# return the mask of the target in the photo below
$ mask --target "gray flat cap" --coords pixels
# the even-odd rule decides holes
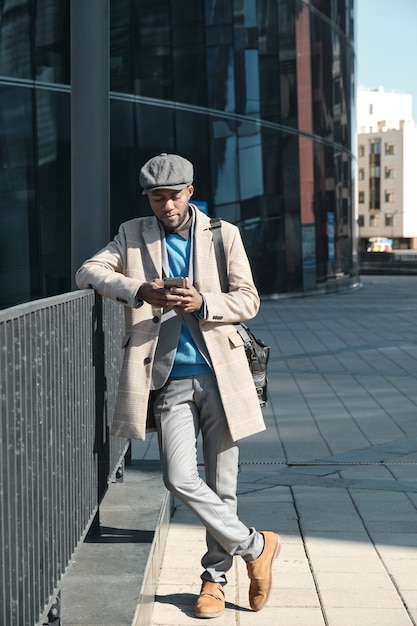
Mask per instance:
[[[143,188],[143,194],[156,189],[167,189],[180,190],[192,184],[194,171],[192,163],[186,159],[178,155],[174,154],[161,153],[160,155],[152,158],[145,163],[141,169],[140,174],[140,183]]]

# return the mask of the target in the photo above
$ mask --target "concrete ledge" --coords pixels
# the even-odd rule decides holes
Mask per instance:
[[[144,626],[150,624],[156,587],[167,535],[172,508],[171,499],[163,484],[158,461],[139,461],[125,468],[124,482],[111,483],[100,507],[100,534],[86,539],[76,552],[72,565],[64,577],[61,586],[61,623],[65,626]]]
[[[155,530],[154,538],[151,547],[143,578],[142,586],[140,591],[136,610],[132,626],[148,626],[151,622],[153,608],[157,586],[171,518],[173,509],[173,500],[168,491],[166,491]]]

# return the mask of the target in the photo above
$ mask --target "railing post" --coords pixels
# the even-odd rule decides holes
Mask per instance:
[[[106,385],[105,358],[105,344],[103,324],[103,301],[101,296],[96,293],[95,297],[93,329],[95,391],[95,441],[94,450],[96,455],[97,461],[98,478],[97,483],[97,501],[99,505],[106,491],[110,464],[109,449],[109,441],[110,435],[108,431],[107,420]]]

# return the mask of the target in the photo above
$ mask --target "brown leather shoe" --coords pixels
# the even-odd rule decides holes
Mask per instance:
[[[194,612],[195,616],[199,618],[214,618],[219,616],[225,611],[225,595],[221,584],[209,581],[203,581],[200,593],[195,605]]]
[[[269,531],[264,531],[261,533],[264,537],[264,549],[260,556],[254,561],[246,563],[248,575],[251,580],[249,591],[249,600],[252,610],[257,611],[261,610],[268,601],[272,585],[272,570],[274,560],[278,557],[281,547],[281,541],[278,535]]]

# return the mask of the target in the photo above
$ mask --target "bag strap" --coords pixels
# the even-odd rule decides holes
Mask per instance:
[[[217,265],[222,292],[227,293],[229,284],[228,282],[226,266],[226,260],[223,240],[221,232],[221,218],[210,218],[210,229],[212,233]],[[235,324],[240,335],[245,345],[246,350],[250,349],[251,355],[251,360],[256,360],[257,356],[252,344],[252,338],[248,326],[242,322],[240,322]]]
[[[223,241],[221,230],[221,219],[217,217],[210,219],[210,229],[212,233],[218,271],[222,292],[227,293],[228,291],[228,282],[226,266],[226,260]]]

